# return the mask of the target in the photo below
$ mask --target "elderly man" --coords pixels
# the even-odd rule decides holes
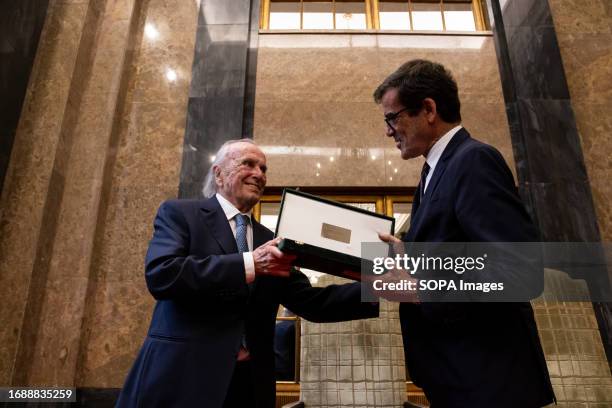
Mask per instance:
[[[404,64],[381,83],[374,93],[374,99],[380,105],[386,124],[386,136],[391,137],[404,160],[420,157],[425,158],[421,179],[413,203],[410,228],[403,238],[407,242],[532,242],[538,240],[538,234],[519,198],[510,170],[497,150],[472,138],[462,125],[457,85],[451,75],[442,65],[424,60],[413,60]],[[415,302],[400,304],[400,316],[407,367],[414,383],[423,388],[433,408],[534,408],[550,404],[554,397],[531,306],[528,302],[487,304]],[[381,239],[392,243],[398,240],[390,235],[381,235]]]
[[[360,287],[358,283],[314,289],[302,272],[291,269],[292,257],[281,252],[273,233],[251,218],[251,209],[261,198],[266,182],[266,156],[250,139],[227,141],[220,149],[207,177],[204,188],[205,200],[171,200],[162,204],[155,219],[154,232],[145,260],[145,277],[149,291],[157,301],[148,334],[117,402],[117,407],[204,407],[208,408],[253,407],[271,408],[275,406],[274,358],[273,343],[276,315],[280,303],[306,319],[318,322],[329,322],[377,316],[377,306],[360,302]]]

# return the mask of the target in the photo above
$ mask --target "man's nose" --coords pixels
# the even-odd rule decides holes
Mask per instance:
[[[258,178],[259,179],[264,179],[265,181],[265,173],[260,167],[256,167],[254,172],[254,176]]]
[[[392,128],[389,124],[385,123],[386,132],[385,130],[386,136],[391,137],[395,134],[395,129]]]

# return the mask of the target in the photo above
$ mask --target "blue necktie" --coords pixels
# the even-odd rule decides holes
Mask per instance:
[[[247,229],[250,219],[248,216],[242,214],[238,214],[234,217],[236,224],[236,241],[239,253],[248,252],[249,250],[247,238]],[[245,333],[243,335],[241,341],[241,345],[244,350],[248,350]]]
[[[249,250],[247,238],[247,228],[250,220],[248,216],[242,214],[238,214],[235,216],[236,228],[236,241],[239,253],[248,252]]]

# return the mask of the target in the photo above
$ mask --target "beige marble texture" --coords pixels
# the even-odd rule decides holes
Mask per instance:
[[[117,108],[115,159],[107,182],[110,187],[105,198],[105,209],[101,216],[91,272],[95,285],[91,291],[92,299],[86,312],[86,325],[89,329],[82,343],[78,385],[90,387],[121,387],[146,334],[154,302],[145,286],[143,260],[152,232],[152,224],[157,208],[162,201],[177,196],[187,103],[196,31],[198,6],[195,2],[172,2],[152,0],[142,7],[139,30],[141,34],[128,48],[133,50],[132,60],[125,70],[127,92],[123,102]],[[155,40],[142,34],[146,24],[151,24],[160,34]],[[168,82],[164,74],[167,67],[175,69],[179,77],[176,82]]]
[[[3,261],[0,265],[1,294],[6,300],[0,316],[6,324],[1,327],[0,382],[5,384],[58,385],[120,387],[145,333],[153,302],[144,285],[142,263],[155,211],[161,201],[176,196],[198,8],[197,2],[111,0],[71,1],[51,1],[28,91],[7,180],[0,203],[1,254]],[[155,24],[159,36],[153,40],[143,35],[145,24]],[[166,80],[167,67],[176,69],[177,81]]]
[[[80,361],[81,369],[77,383],[82,386],[109,387],[120,387],[132,364],[136,355],[144,340],[144,335],[148,327],[154,300],[151,296],[143,296],[147,291],[140,267],[138,279],[127,280],[122,282],[114,281],[100,281],[97,285],[93,301],[96,305],[94,314],[89,318],[88,323],[90,332],[87,338],[87,342]]]
[[[610,154],[612,147],[612,93],[610,85],[612,70],[612,6],[608,0],[549,0],[579,134],[592,192],[602,240],[609,242],[612,238],[612,188],[610,182],[612,176]],[[592,305],[578,303],[570,304],[536,305],[536,316],[555,391],[561,407],[568,406],[602,407],[612,406],[612,379],[609,366],[603,348]]]
[[[53,200],[61,194],[61,184],[63,180],[62,163],[55,160],[56,152],[62,153],[63,148],[60,143],[64,121],[70,122],[75,114],[75,107],[68,104],[70,81],[77,57],[80,38],[88,6],[81,4],[59,4],[50,6],[35,60],[28,89],[16,135],[10,163],[0,202],[0,237],[0,259],[0,296],[5,300],[0,312],[0,342],[3,346],[0,350],[0,384],[11,384],[13,376],[22,374],[15,372],[15,365],[20,342],[24,338],[23,327],[36,323],[32,321],[24,321],[24,313],[37,307],[28,307],[29,290],[44,287],[45,282],[39,279],[32,282],[32,276],[44,276],[44,272],[37,270],[35,266],[45,267],[45,257],[49,245],[48,236],[41,236],[41,232],[53,234],[53,228],[45,214],[46,207],[55,205]],[[31,295],[32,302],[40,302],[39,296]]]
[[[568,0],[549,0],[571,97],[592,191],[602,240],[612,241],[612,187],[609,180],[612,179],[612,163],[609,153],[612,149],[612,138],[610,132],[612,125],[612,88],[610,80],[612,73],[612,7],[608,0],[590,0],[586,1]]]
[[[612,147],[612,142],[609,135],[612,128],[612,110],[609,105],[612,101],[612,94],[609,88],[601,85],[609,81],[609,76],[612,72],[612,48],[610,44],[610,34],[578,34],[573,36],[569,35],[560,35],[560,42],[572,98],[572,102],[581,139],[582,146],[598,218],[599,225],[603,240],[608,241],[612,238],[612,207],[610,203],[612,196],[612,188],[609,182],[612,176],[610,156],[609,152]],[[565,58],[566,52],[570,57]]]
[[[612,165],[609,152],[612,148],[612,137],[610,133],[612,126],[612,90],[609,85],[612,72],[612,7],[608,0],[571,1],[573,0],[550,0],[550,5],[556,30],[575,115],[596,210],[602,241],[612,241],[612,188],[609,182]]]
[[[150,0],[147,4],[146,10],[143,9],[146,27],[157,35],[152,37],[145,32],[139,45],[139,52],[136,81],[133,98],[133,102],[184,102],[189,89],[194,49],[198,10],[195,1],[176,2],[161,0]],[[170,70],[176,74],[176,81],[169,81],[166,76]]]
[[[89,282],[90,268],[104,175],[104,171],[118,93],[121,71],[114,66],[122,66],[126,51],[128,24],[117,24],[104,17],[103,2],[93,3],[89,4],[71,84],[69,103],[77,106],[77,113],[72,123],[64,123],[62,140],[66,147],[64,154],[55,156],[64,160],[64,187],[61,198],[55,203],[56,229],[51,237],[52,247],[49,255],[44,302],[40,310],[39,324],[28,333],[36,339],[27,355],[19,360],[17,368],[30,371],[24,379],[30,384],[43,384],[51,379],[54,384],[74,385],[75,381]],[[65,282],[62,295],[53,296],[55,286],[60,286]],[[90,84],[106,83],[110,89],[101,91],[99,87]],[[98,48],[112,45],[113,49],[98,53]],[[64,335],[58,336],[56,330],[58,326]],[[61,325],[54,321],[61,318]],[[52,356],[61,356],[58,360]]]
[[[268,184],[272,186],[417,186],[423,160],[402,161],[391,140],[385,136],[385,127],[379,107],[373,102],[372,94],[377,85],[390,73],[408,59],[423,58],[439,61],[452,71],[458,83],[462,103],[463,123],[473,136],[498,147],[514,172],[514,163],[494,47],[490,36],[455,36],[447,38],[365,34],[355,35],[261,34],[259,42],[254,137],[265,149],[269,162]]]
[[[612,34],[612,9],[608,0],[549,0],[549,4],[552,11],[556,34],[574,34],[578,33],[591,34]]]

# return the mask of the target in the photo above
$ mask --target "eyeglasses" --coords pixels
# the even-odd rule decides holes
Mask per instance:
[[[405,111],[409,110],[409,108],[404,108],[399,111],[395,112],[391,112],[386,114],[384,120],[388,127],[395,133],[396,131],[395,126],[399,117],[399,115]]]

